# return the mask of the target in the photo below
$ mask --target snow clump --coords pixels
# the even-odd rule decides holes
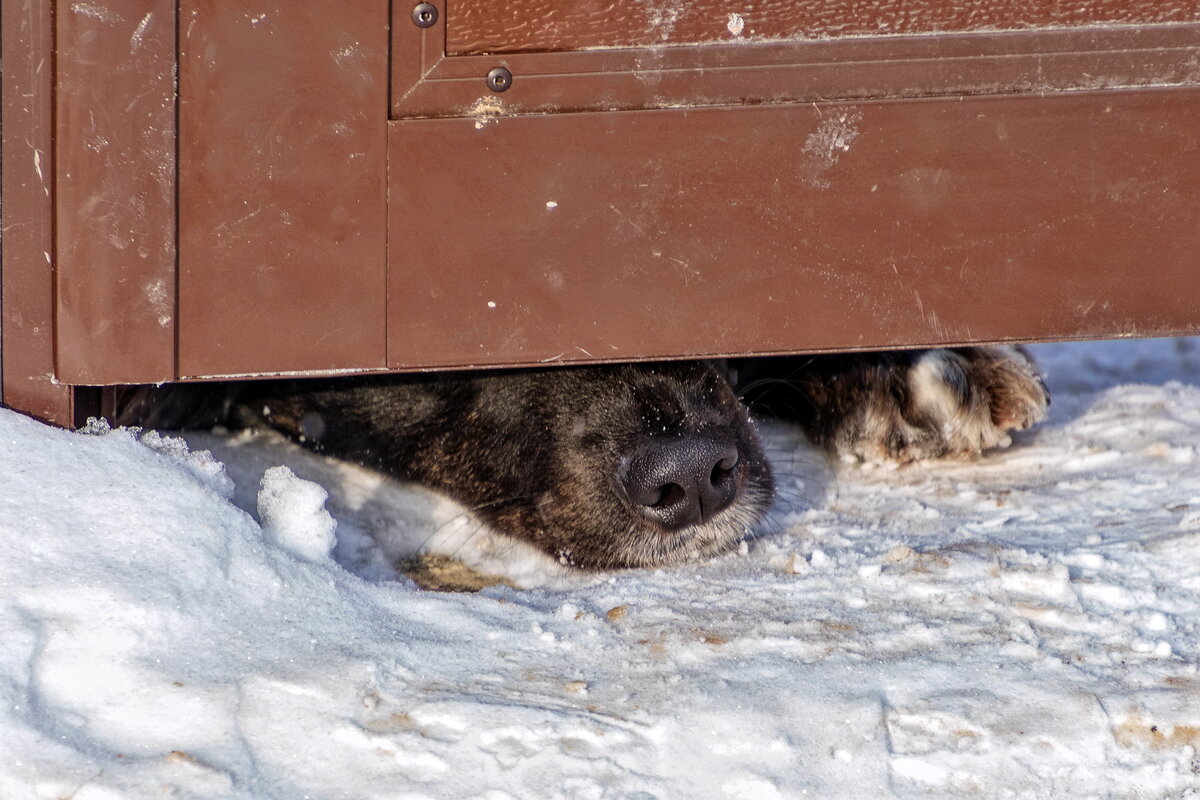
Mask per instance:
[[[319,484],[299,478],[286,465],[269,468],[263,475],[257,501],[258,514],[262,524],[263,535],[266,542],[284,549],[303,560],[315,562],[329,557],[337,542],[335,532],[338,524],[324,507],[329,493]]]

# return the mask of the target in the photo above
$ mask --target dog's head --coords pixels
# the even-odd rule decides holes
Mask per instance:
[[[668,565],[721,552],[740,541],[760,519],[770,504],[773,488],[770,470],[754,425],[729,383],[711,363],[679,363],[571,368],[496,375],[475,379],[475,395],[459,430],[469,439],[492,446],[479,449],[470,460],[491,460],[487,482],[498,501],[476,511],[499,530],[532,543],[566,563],[586,568]]]

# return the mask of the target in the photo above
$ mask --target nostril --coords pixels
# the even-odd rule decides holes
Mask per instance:
[[[710,477],[710,483],[714,486],[720,486],[724,483],[730,480],[733,473],[737,466],[739,460],[736,453],[731,456],[727,456],[718,461],[713,467]]]
[[[736,474],[739,464],[739,453],[735,443],[721,433],[706,432],[644,442],[622,472],[621,479],[627,498],[646,516],[672,531],[705,521],[731,504],[737,492]]]
[[[659,488],[659,496],[658,500],[651,504],[651,507],[660,509],[674,505],[686,499],[687,494],[685,489],[677,483],[670,483]]]

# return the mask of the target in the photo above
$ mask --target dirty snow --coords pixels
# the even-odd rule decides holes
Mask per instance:
[[[783,425],[766,429],[783,491],[769,522],[739,553],[679,569],[582,576],[487,534],[443,498],[303,453],[275,437],[194,436],[191,441],[124,431],[61,432],[0,410],[0,536],[0,798],[539,798],[1200,797],[1200,341],[1184,339],[1039,346],[1055,397],[1049,422],[978,462],[890,469],[824,464]],[[494,586],[474,595],[420,592],[393,565],[422,547],[450,553],[529,588]]]
[[[744,19],[738,14],[731,11],[728,15],[727,29],[731,36],[737,39],[741,37],[745,27]]]

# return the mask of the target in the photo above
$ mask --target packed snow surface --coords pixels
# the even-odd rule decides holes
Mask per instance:
[[[203,435],[181,439],[122,430],[67,433],[0,410],[0,708],[0,798],[480,798],[870,798],[875,797],[1176,798],[1200,795],[1200,341],[1187,339],[1039,346],[1055,399],[1048,422],[974,463],[934,463],[895,469],[824,463],[785,425],[765,425],[782,492],[771,518],[740,552],[683,568],[582,575],[487,533],[447,500],[349,466],[316,458],[275,437]],[[511,581],[473,594],[420,591],[395,565],[420,551],[445,552]]]

